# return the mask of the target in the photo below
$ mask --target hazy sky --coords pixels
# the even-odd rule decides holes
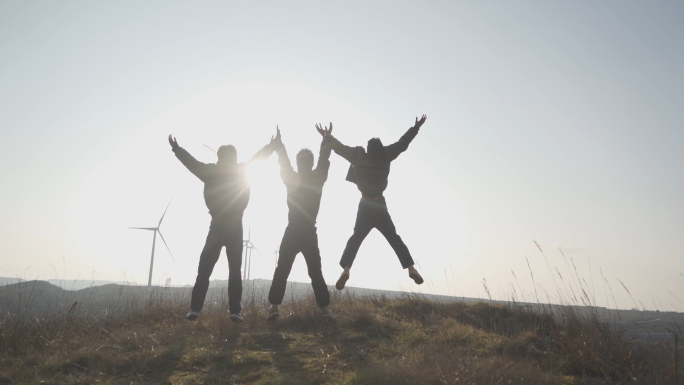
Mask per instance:
[[[213,162],[216,156],[203,145],[235,144],[242,162],[268,142],[278,123],[292,160],[300,147],[312,148],[317,156],[320,139],[313,124],[334,122],[334,135],[345,144],[362,145],[377,135],[387,144],[396,141],[421,113],[429,117],[410,148],[393,163],[386,199],[396,225],[427,281],[416,287],[380,233],[374,230],[361,247],[348,285],[485,298],[487,289],[495,299],[535,300],[534,286],[542,300],[571,302],[581,285],[600,306],[684,311],[684,126],[684,2],[653,2],[451,2],[348,1],[332,2],[56,2],[2,1],[0,7],[0,277],[147,281],[152,233],[127,229],[131,226],[155,226],[170,199],[174,198],[161,228],[176,260],[158,242],[153,282],[192,283],[209,223],[200,182],[176,160],[165,137],[170,133],[199,160]],[[272,278],[275,255],[286,224],[286,198],[275,156],[251,168],[252,198],[243,223],[260,252],[253,255],[252,278]],[[345,178],[348,162],[333,153],[329,179],[324,188],[318,227],[325,279],[332,285],[340,274],[339,259],[352,230],[360,193]],[[289,279],[309,281],[300,255]],[[211,278],[226,279],[228,265],[222,256]]]

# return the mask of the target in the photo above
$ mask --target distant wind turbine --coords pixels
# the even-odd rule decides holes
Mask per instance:
[[[137,229],[153,231],[154,233],[153,237],[153,241],[151,255],[148,283],[148,287],[151,287],[152,274],[153,270],[154,256],[155,252],[156,236],[158,232],[165,245],[170,254],[173,261],[176,262],[160,230],[160,226],[171,202],[170,200],[158,224],[157,227],[128,227],[131,229]]]
[[[248,234],[248,240],[243,240],[243,244],[245,248],[244,263],[243,280],[247,280],[250,278],[251,270],[251,263],[252,251],[253,249],[260,253],[256,248],[251,241],[251,228]]]

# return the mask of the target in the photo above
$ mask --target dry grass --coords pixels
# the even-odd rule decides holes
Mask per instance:
[[[291,301],[281,307],[281,319],[274,323],[266,323],[267,307],[265,303],[248,302],[243,312],[246,321],[240,325],[230,322],[225,303],[207,307],[197,323],[183,320],[188,305],[160,297],[144,306],[135,306],[124,312],[36,317],[30,319],[17,314],[4,316],[0,325],[0,384],[94,384],[505,384],[672,384],[676,381],[671,353],[657,347],[630,342],[618,331],[596,318],[582,316],[568,307],[557,308],[554,315],[542,307],[461,303],[441,304],[414,297],[392,300],[381,297],[352,298],[334,293],[331,308],[335,318],[321,318],[312,298]],[[679,377],[684,378],[681,367]]]

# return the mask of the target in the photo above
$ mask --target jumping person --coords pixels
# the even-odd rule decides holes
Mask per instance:
[[[336,288],[342,291],[350,275],[350,270],[362,242],[373,228],[377,228],[387,240],[397,255],[404,269],[408,269],[410,278],[414,280],[416,284],[423,284],[423,279],[414,266],[414,262],[407,247],[397,233],[392,220],[389,214],[383,193],[387,186],[391,162],[407,149],[426,119],[425,114],[420,119],[416,118],[415,123],[396,143],[384,147],[379,138],[373,138],[369,140],[366,149],[360,146],[352,148],[343,144],[330,135],[331,149],[351,163],[346,180],[356,184],[362,195],[358,208],[357,216],[353,235],[349,238],[340,262],[343,271],[336,283]]]
[[[278,158],[281,170],[280,175],[287,189],[288,223],[279,250],[278,262],[274,275],[268,298],[272,306],[267,319],[271,322],[279,317],[279,306],[282,302],[286,287],[287,280],[297,254],[301,252],[305,259],[317,304],[321,310],[322,315],[329,315],[327,307],[330,302],[330,295],[322,273],[321,260],[317,237],[316,220],[319,210],[323,185],[326,182],[330,165],[329,158],[331,150],[326,139],[331,135],[332,127],[326,129],[316,124],[316,128],[323,138],[319,152],[319,158],[317,168],[313,170],[314,156],[311,150],[303,149],[296,155],[297,173],[292,167],[285,148],[282,143],[279,129],[276,137]]]
[[[210,276],[224,246],[225,245],[229,268],[228,290],[230,319],[235,322],[242,322],[241,310],[242,284],[241,272],[243,241],[242,217],[250,199],[250,189],[246,175],[245,163],[237,163],[237,151],[233,145],[223,145],[217,150],[218,162],[206,164],[198,161],[185,150],[179,146],[176,139],[169,135],[169,142],[176,156],[184,166],[204,183],[204,200],[211,216],[211,222],[205,244],[200,256],[198,272],[192,292],[190,311],[185,318],[189,320],[196,320],[203,306],[208,288]],[[256,153],[250,162],[260,159],[266,159],[274,152],[275,142],[272,138],[270,143]]]

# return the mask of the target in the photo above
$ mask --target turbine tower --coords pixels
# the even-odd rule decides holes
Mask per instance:
[[[248,239],[243,241],[244,249],[245,247],[244,263],[243,280],[249,280],[251,273],[251,264],[252,250],[256,250],[259,253],[258,249],[254,246],[250,239],[251,239],[251,228],[248,234]]]
[[[155,252],[156,236],[158,232],[165,245],[170,254],[173,261],[176,262],[160,230],[160,226],[171,202],[170,201],[161,217],[157,227],[128,227],[131,229],[137,229],[153,231],[154,232],[153,237],[150,266],[149,273],[148,284],[148,288],[151,287],[151,283],[153,270],[154,256]]]
[[[275,255],[274,268],[277,268],[277,264],[279,255],[279,250],[275,250],[272,255]]]

